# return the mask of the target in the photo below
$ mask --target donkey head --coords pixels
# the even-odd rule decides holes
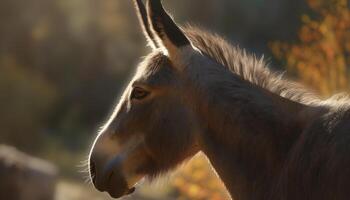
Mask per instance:
[[[198,122],[194,110],[195,106],[190,104],[188,100],[189,92],[186,75],[187,68],[192,65],[193,60],[204,57],[192,47],[189,40],[163,8],[160,0],[148,0],[146,9],[141,0],[134,0],[145,35],[153,48],[153,52],[140,64],[135,75],[124,92],[114,112],[107,123],[96,138],[90,154],[90,170],[92,181],[97,189],[101,191],[106,191],[113,197],[117,198],[130,193],[134,190],[133,186],[141,179],[146,176],[152,178],[173,168],[199,151],[196,136],[199,131]]]

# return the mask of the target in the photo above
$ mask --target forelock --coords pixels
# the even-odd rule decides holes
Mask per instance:
[[[174,79],[173,74],[174,76],[173,69],[174,69],[168,57],[161,52],[157,51],[155,51],[146,56],[145,58],[141,64],[139,65],[136,77],[140,77],[149,84],[153,85],[162,84],[166,84],[173,80]]]

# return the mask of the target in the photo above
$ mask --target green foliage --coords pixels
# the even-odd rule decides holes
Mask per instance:
[[[15,61],[8,58],[2,58],[0,61],[0,108],[1,112],[0,119],[2,125],[0,127],[0,138],[2,143],[4,142],[12,144],[26,150],[38,150],[39,145],[42,141],[42,123],[47,123],[47,116],[51,108],[54,104],[56,95],[56,90],[50,83],[31,71],[24,69],[18,65]]]
[[[4,17],[0,17],[0,108],[1,112],[0,121],[0,142],[12,144],[24,150],[37,153],[46,149],[46,138],[54,138],[64,148],[74,151],[85,151],[99,125],[107,117],[107,113],[111,110],[115,100],[118,95],[123,83],[134,66],[135,59],[144,49],[135,47],[142,38],[142,34],[136,34],[138,26],[126,24],[126,18],[133,19],[132,6],[131,2],[109,1],[99,1],[63,0],[57,1],[33,0],[29,1],[15,0],[3,0],[0,4],[0,13]]]

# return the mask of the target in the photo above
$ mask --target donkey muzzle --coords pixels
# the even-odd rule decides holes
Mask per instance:
[[[100,162],[98,162],[99,158],[95,155],[90,157],[90,173],[92,181],[96,189],[102,192],[108,192],[111,197],[115,198],[119,198],[123,196],[131,194],[135,191],[134,187],[130,189],[126,180],[122,173],[121,168],[122,157],[117,157],[113,159],[104,165]]]

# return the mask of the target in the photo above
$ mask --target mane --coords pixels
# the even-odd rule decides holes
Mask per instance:
[[[297,102],[309,105],[319,105],[327,103],[321,99],[321,97],[304,86],[298,83],[289,80],[284,77],[282,73],[273,72],[269,68],[263,57],[259,59],[256,56],[246,53],[246,51],[232,45],[224,39],[216,34],[201,30],[190,26],[183,29],[186,35],[191,41],[193,46],[197,48],[200,52],[210,57],[219,63],[229,68],[231,72],[239,75],[244,79],[254,84],[280,96],[291,100]]]

